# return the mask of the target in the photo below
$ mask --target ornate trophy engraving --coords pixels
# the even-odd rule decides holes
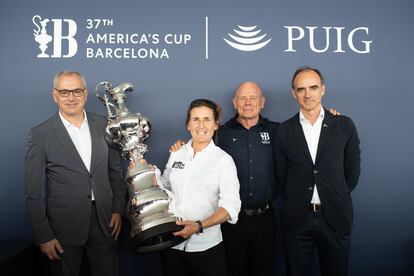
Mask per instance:
[[[47,34],[46,29],[46,27],[47,23],[51,20],[47,19],[41,20],[41,18],[39,15],[35,15],[32,19],[33,24],[38,28],[34,30],[35,41],[39,44],[39,48],[42,52],[36,56],[41,58],[48,57],[50,56],[45,53],[45,52],[48,47],[47,44],[52,41],[52,36]],[[40,23],[41,27],[36,23],[35,19],[38,19],[38,23]]]
[[[129,200],[127,210],[127,215],[132,225],[131,232],[130,248],[133,253],[138,253],[154,251],[164,249],[177,244],[184,240],[180,237],[175,237],[172,233],[181,230],[181,226],[176,225],[176,220],[178,220],[170,210],[170,205],[173,198],[172,193],[164,188],[160,176],[160,172],[153,165],[139,163],[147,151],[147,146],[143,142],[150,136],[151,126],[149,120],[138,113],[134,114],[129,112],[125,105],[126,94],[133,91],[132,85],[128,83],[123,83],[114,88],[109,82],[102,82],[96,85],[96,97],[103,101],[106,107],[107,113],[108,123],[105,134],[105,139],[110,146],[117,147],[122,149],[122,155],[124,158],[134,162],[135,166],[128,169],[126,180],[128,185],[129,195]],[[104,88],[104,93],[100,93],[100,88]],[[112,99],[113,103],[109,101]]]

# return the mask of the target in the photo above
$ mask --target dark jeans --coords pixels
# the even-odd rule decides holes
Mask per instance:
[[[272,207],[263,214],[250,216],[244,214],[240,212],[238,221],[235,225],[227,223],[222,224],[222,229],[224,245],[226,250],[228,276],[268,276],[273,275],[275,260],[275,246],[276,242],[275,227],[275,219]]]
[[[189,252],[173,249],[168,249],[161,252],[161,258],[163,265],[164,275],[169,276],[219,276],[226,276],[226,267],[225,252],[222,242],[217,245],[204,251],[196,252]]]
[[[321,273],[322,276],[343,276],[347,275],[348,267],[350,244],[350,232],[340,232],[332,229],[322,213],[316,213],[310,210],[303,225],[294,231],[289,229],[284,229],[286,266],[288,276],[299,276],[312,275],[312,267],[314,255],[317,254],[319,261]]]

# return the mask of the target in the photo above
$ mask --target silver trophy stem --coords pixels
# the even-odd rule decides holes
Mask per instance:
[[[143,154],[141,153],[137,150],[135,151],[134,151],[132,156],[131,158],[134,163],[137,164],[143,159]]]

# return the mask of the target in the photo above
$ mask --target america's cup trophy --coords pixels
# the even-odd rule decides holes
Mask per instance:
[[[133,86],[128,83],[123,83],[114,88],[109,82],[102,82],[97,84],[96,89],[96,96],[103,101],[106,107],[108,123],[105,133],[105,139],[110,146],[122,149],[122,156],[126,159],[134,162],[134,167],[128,169],[126,178],[129,192],[129,200],[127,210],[127,215],[131,223],[131,233],[130,248],[133,253],[149,252],[164,249],[177,244],[184,240],[180,237],[175,237],[172,233],[180,230],[183,227],[176,225],[176,221],[180,219],[173,214],[171,210],[170,205],[173,200],[173,196],[171,192],[165,189],[161,180],[159,170],[152,165],[148,164],[144,164],[140,162],[147,150],[147,145],[143,143],[150,136],[151,126],[149,120],[138,113],[134,114],[129,112],[125,104],[126,94],[133,91]]]

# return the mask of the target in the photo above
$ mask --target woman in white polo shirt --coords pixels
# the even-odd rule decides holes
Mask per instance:
[[[220,124],[221,110],[219,106],[210,100],[202,99],[196,99],[190,105],[187,112],[186,125],[193,138],[179,150],[171,153],[170,157],[163,175],[163,182],[168,185],[175,197],[175,214],[184,219],[176,223],[185,227],[174,235],[186,238],[184,242],[161,253],[165,275],[212,275],[217,276],[226,275],[225,250],[223,245],[220,224],[226,221],[236,224],[241,203],[239,196],[239,183],[235,164],[230,156],[214,144],[213,137],[218,130]]]

